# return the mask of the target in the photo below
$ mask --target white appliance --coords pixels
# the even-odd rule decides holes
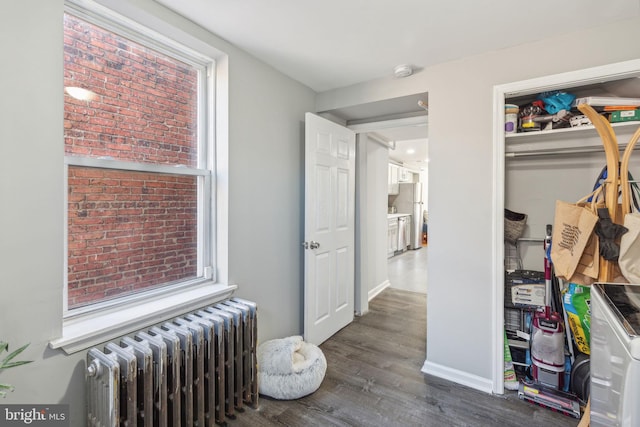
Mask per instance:
[[[402,251],[402,252],[406,251],[410,243],[410,237],[411,225],[409,221],[410,216],[398,217],[398,250]]]
[[[590,383],[591,409],[590,422],[592,427],[601,426],[640,426],[640,285],[616,284],[594,284],[591,290],[591,338]]]
[[[397,209],[397,213],[411,214],[411,225],[409,249],[418,249],[422,247],[423,202],[423,188],[422,183],[400,183],[398,193],[393,204]]]

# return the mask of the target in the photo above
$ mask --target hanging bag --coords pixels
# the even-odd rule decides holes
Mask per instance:
[[[566,281],[583,284],[591,284],[598,278],[599,270],[599,251],[598,240],[594,232],[598,217],[595,211],[602,188],[597,190],[575,203],[570,203],[559,200],[556,203],[550,256],[554,266],[556,276]],[[589,198],[592,202],[586,202]]]
[[[583,285],[590,285],[598,280],[600,269],[600,261],[599,257],[601,249],[600,242],[597,234],[598,222],[594,228],[594,232],[590,235],[579,261],[573,274],[567,281],[573,283]],[[605,206],[602,198],[605,190],[596,188],[587,199],[587,202],[578,202],[577,204],[590,210],[594,215],[598,216],[598,210]]]
[[[504,237],[506,241],[514,245],[517,244],[517,240],[522,236],[526,225],[527,219],[527,214],[515,212],[505,208],[504,211]]]
[[[632,200],[633,192],[633,183],[629,182],[629,163],[632,152],[640,136],[640,127],[633,135],[624,152],[621,164],[621,176],[622,206],[624,218],[624,226],[629,230],[621,237],[620,244],[620,249],[618,263],[620,270],[625,278],[631,283],[640,284],[640,213],[634,212]]]

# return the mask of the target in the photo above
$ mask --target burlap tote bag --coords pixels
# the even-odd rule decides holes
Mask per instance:
[[[568,279],[568,282],[583,285],[590,285],[596,282],[599,276],[599,271],[600,261],[599,257],[600,253],[600,241],[595,231],[597,224],[593,232],[589,238],[574,272],[572,276]],[[597,209],[605,206],[604,200],[602,200],[604,187],[596,190],[591,195],[586,198],[591,197],[591,202],[578,202],[577,205],[589,209],[593,214],[597,216]]]
[[[591,284],[598,277],[599,253],[598,239],[593,232],[599,217],[594,212],[595,202],[586,203],[587,198],[592,197],[595,201],[600,193],[598,190],[574,204],[558,200],[556,202],[551,248],[551,259],[553,263],[556,276],[564,280],[582,284]]]
[[[598,236],[594,233],[592,233],[583,252],[572,276],[568,280],[568,282],[583,285],[591,285],[597,281],[599,273],[599,252],[600,248]]]

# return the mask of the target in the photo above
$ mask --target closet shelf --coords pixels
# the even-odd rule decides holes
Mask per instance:
[[[532,132],[525,132],[505,135],[505,153],[506,157],[546,155],[574,154],[603,151],[601,139],[592,125],[578,127]],[[631,136],[640,125],[639,121],[612,124],[621,150],[623,150]]]

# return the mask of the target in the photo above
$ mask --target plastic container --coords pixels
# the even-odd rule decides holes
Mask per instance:
[[[517,132],[519,107],[514,104],[505,104],[505,134],[512,134]]]

